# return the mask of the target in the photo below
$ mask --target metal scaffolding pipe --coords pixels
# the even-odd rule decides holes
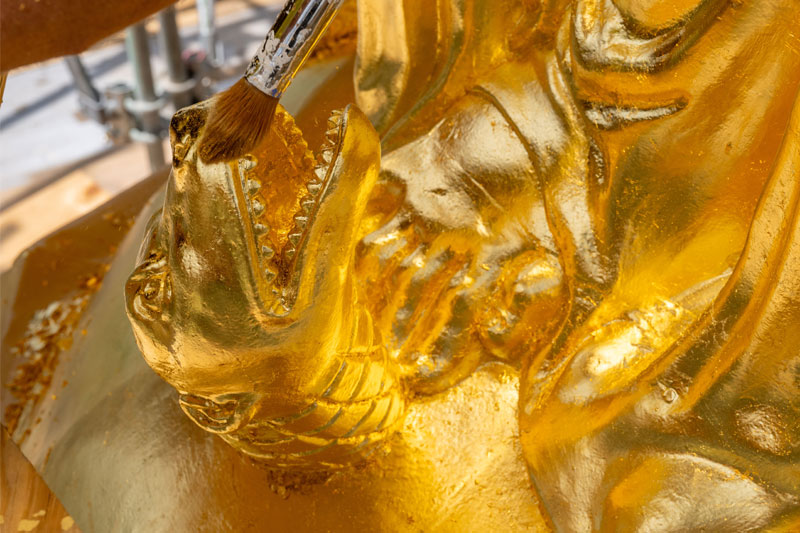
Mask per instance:
[[[198,27],[200,35],[200,39],[212,65],[219,65],[222,59],[217,49],[218,45],[216,37],[215,17],[214,6],[214,0],[197,0],[196,6],[198,17]]]
[[[65,57],[65,62],[71,74],[77,90],[79,94],[79,102],[82,110],[93,119],[101,123],[106,122],[106,116],[105,109],[102,97],[100,93],[95,87],[79,56],[75,55],[70,55]]]
[[[99,91],[94,87],[84,66],[78,55],[65,56],[65,61],[71,73],[77,89],[84,95],[97,103],[101,103],[101,97]]]
[[[159,114],[160,104],[156,95],[151,68],[148,38],[144,23],[139,23],[126,28],[126,45],[128,56],[133,67],[135,80],[134,94],[137,100],[129,107],[139,117],[142,129],[146,135],[146,142],[150,164],[152,170],[160,169],[165,163],[163,147],[161,141],[161,122]]]
[[[170,82],[167,89],[177,110],[192,104],[192,89],[195,82],[189,78],[188,73],[181,56],[181,44],[179,32],[176,20],[176,11],[174,6],[169,6],[158,13],[160,28],[159,36],[160,46],[167,68]]]

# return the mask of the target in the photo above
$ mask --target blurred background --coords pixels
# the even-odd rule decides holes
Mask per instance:
[[[181,0],[169,8],[98,43],[80,55],[59,58],[10,71],[0,109],[0,272],[8,269],[23,250],[47,234],[97,207],[119,192],[130,187],[165,165],[170,155],[166,131],[169,119],[176,109],[208,97],[236,82],[268,31],[284,0]]]

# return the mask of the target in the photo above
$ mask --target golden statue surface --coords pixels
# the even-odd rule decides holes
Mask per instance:
[[[18,295],[4,304],[4,347],[15,346],[15,361],[36,356],[38,331],[54,331],[48,391],[14,410],[13,436],[84,531],[793,531],[800,527],[800,41],[796,0],[358,1],[358,41],[354,54],[327,52],[297,78],[263,143],[244,159],[205,165],[195,150],[214,99],[179,111],[170,127],[174,163],[165,190],[152,198],[109,251],[109,212],[135,212],[149,192],[142,189],[83,222],[83,232],[100,243],[69,258],[73,265],[60,274],[41,266],[70,253],[66,229],[20,260],[7,279]],[[39,309],[68,309],[68,325],[58,330]],[[109,264],[101,287],[87,291],[85,277]],[[43,272],[55,279],[54,288],[35,286]],[[74,278],[85,280],[81,295],[68,288]]]

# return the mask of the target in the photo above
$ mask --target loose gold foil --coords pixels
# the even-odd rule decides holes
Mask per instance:
[[[163,304],[152,328],[137,313],[137,302],[147,297],[136,274],[128,293],[133,324],[147,361],[194,404],[183,408],[200,424],[245,452],[279,466],[332,467],[325,455],[339,447],[362,449],[349,459],[356,462],[391,431],[383,420],[400,420],[407,403],[450,389],[490,360],[522,369],[519,419],[521,439],[533,486],[554,525],[563,530],[761,527],[798,505],[798,342],[784,342],[796,325],[797,263],[791,255],[798,200],[798,41],[789,23],[792,2],[616,3],[610,0],[565,2],[362,2],[355,99],[383,135],[384,154],[360,139],[358,154],[324,147],[310,187],[348,196],[332,209],[305,198],[287,248],[301,260],[283,258],[264,274],[263,257],[239,247],[261,241],[248,235],[228,236],[197,256],[226,255],[206,272],[224,292],[206,294],[194,277],[196,261],[169,257],[163,267],[175,297],[193,302]],[[222,229],[241,232],[253,206],[205,221],[168,195],[152,254],[176,247],[170,219],[186,219],[181,231],[205,244]],[[189,162],[191,177],[182,178],[183,161],[172,177],[206,188],[225,174],[226,185],[212,192],[185,185],[182,195],[206,208],[234,199],[243,161],[207,169]],[[265,212],[278,212],[301,191],[257,204]],[[344,125],[343,138],[376,135],[365,125]],[[319,411],[342,382],[347,384],[337,409]],[[264,164],[282,164],[270,153],[249,162],[256,177]],[[291,446],[292,461],[259,448]],[[326,243],[295,251],[296,242],[312,242],[315,229]],[[349,358],[381,353],[352,371]],[[359,410],[362,387],[370,391],[367,414]],[[259,187],[278,187],[282,177],[274,175]],[[360,184],[344,193],[338,179]],[[224,354],[241,343],[247,350],[230,357]],[[359,166],[364,157],[381,178]],[[186,306],[203,308],[197,317]]]
[[[122,332],[118,290],[132,261],[132,241],[125,244],[89,311],[108,330],[91,330],[84,345],[97,365],[103,349],[124,361],[125,379],[94,388],[102,399],[69,429],[61,428],[45,473],[57,493],[82,528],[209,530],[274,530],[497,531],[792,531],[800,527],[800,108],[800,49],[794,0],[404,1],[359,1],[353,92],[335,75],[308,98],[296,121],[281,109],[269,138],[246,159],[206,166],[193,153],[212,100],[181,112],[172,122],[174,165],[161,210],[135,228],[146,237],[124,295],[136,339],[148,364],[180,393],[178,398],[135,360],[131,334]],[[87,501],[128,502],[129,515],[86,513]],[[321,147],[308,146],[304,138],[326,138]],[[87,467],[100,457],[107,470]]]

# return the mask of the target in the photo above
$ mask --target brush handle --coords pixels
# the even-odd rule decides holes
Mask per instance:
[[[267,95],[278,99],[282,95],[341,6],[345,0],[289,0],[279,15],[261,47],[250,63],[244,77],[252,85]]]

